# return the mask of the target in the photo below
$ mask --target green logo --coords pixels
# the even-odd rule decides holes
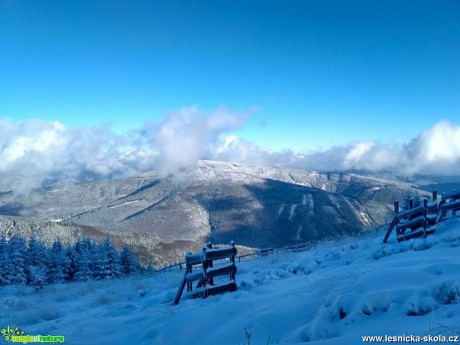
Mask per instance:
[[[17,327],[13,328],[9,326],[6,328],[1,329],[1,334],[5,341],[9,342],[26,344],[31,343],[65,343],[65,336],[59,336],[45,335],[47,336],[39,335],[24,335],[24,331]]]
[[[17,327],[11,329],[9,325],[6,329],[1,329],[1,333],[4,340],[8,342],[12,342],[12,340],[13,336],[22,336],[24,333],[24,331],[23,331]]]

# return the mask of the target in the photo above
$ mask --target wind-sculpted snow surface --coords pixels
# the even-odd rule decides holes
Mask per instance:
[[[163,345],[190,344],[229,344],[361,344],[363,336],[427,336],[455,337],[460,335],[460,259],[458,252],[460,245],[460,220],[452,219],[438,225],[436,233],[425,239],[414,239],[406,242],[382,244],[382,231],[376,231],[365,236],[320,244],[310,251],[297,254],[279,251],[267,257],[239,263],[237,277],[238,291],[204,299],[184,300],[177,306],[171,305],[184,272],[179,270],[162,271],[146,276],[100,282],[92,282],[47,286],[36,294],[29,287],[0,287],[0,322],[3,326],[18,327],[30,334],[63,334],[67,342],[74,344],[159,344]]]

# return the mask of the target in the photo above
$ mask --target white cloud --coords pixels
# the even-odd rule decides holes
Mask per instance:
[[[456,127],[446,121],[442,121],[434,126],[433,128],[423,133],[420,140],[423,142],[422,148],[424,155],[428,162],[439,162],[443,161],[448,163],[452,163],[458,160],[460,156],[460,127]]]
[[[2,137],[0,141],[2,149],[1,152],[2,163],[0,167],[3,167],[10,162],[19,160],[33,152],[39,154],[52,150],[62,144],[64,139],[62,135],[63,128],[61,124],[55,122],[53,123],[45,123],[34,120],[27,124],[23,123],[16,127],[6,120],[0,122],[0,127],[2,130]],[[32,130],[31,126],[36,126],[36,131]]]
[[[24,193],[33,188],[49,183],[86,180],[96,178],[122,178],[155,169],[164,175],[176,172],[183,168],[193,166],[200,159],[210,159],[260,165],[297,167],[312,170],[340,170],[361,169],[375,171],[392,170],[400,174],[460,174],[460,127],[446,121],[441,121],[406,143],[390,145],[375,141],[357,142],[331,148],[325,151],[301,155],[289,150],[273,152],[235,136],[234,131],[244,125],[249,113],[235,113],[223,107],[204,115],[195,105],[172,112],[162,123],[147,123],[141,129],[132,131],[124,135],[115,134],[110,127],[90,128],[86,127],[68,128],[58,122],[47,122],[39,120],[32,120],[16,123],[0,118],[0,183],[3,189],[12,188],[19,193]]]
[[[354,144],[348,152],[347,152],[343,163],[345,167],[351,167],[362,161],[369,152],[375,147],[375,143],[373,142],[361,142]]]
[[[1,120],[0,125],[0,130],[3,134],[0,138],[0,180],[3,189],[13,188],[14,192],[23,193],[47,183],[62,181],[80,181],[92,177],[121,177],[140,172],[140,168],[146,169],[153,168],[152,154],[148,155],[143,148],[138,146],[134,151],[127,151],[126,138],[118,137],[108,128],[82,128],[70,129],[57,122],[50,123],[38,120],[31,120],[15,124],[7,120]],[[150,160],[150,164],[146,164],[146,160]]]
[[[338,170],[361,169],[373,171],[392,170],[400,174],[412,175],[416,173],[423,174],[460,174],[460,126],[456,126],[448,121],[441,121],[408,142],[393,145],[383,144],[375,141],[359,142],[339,147],[335,147],[323,152],[308,155],[304,160],[297,162],[299,166],[312,169],[334,169]]]
[[[293,151],[287,150],[279,152],[273,152],[260,147],[252,143],[242,139],[234,135],[222,135],[219,139],[219,144],[208,158],[213,160],[235,162],[246,164],[261,165],[274,166],[276,167],[291,166],[302,159],[302,155],[294,153]]]
[[[117,135],[108,127],[91,128],[87,127],[67,128],[59,122],[47,122],[39,120],[30,120],[18,123],[14,123],[6,119],[0,120],[0,156],[0,183],[3,189],[12,187],[16,191],[21,193],[47,183],[67,181],[78,181],[96,178],[121,178],[156,169],[160,174],[169,174],[193,165],[199,160],[214,157],[216,148],[220,146],[222,137],[243,125],[248,114],[238,114],[222,107],[208,114],[201,113],[195,105],[172,112],[162,123],[148,123],[138,130],[131,131],[125,135]]]
[[[199,112],[197,106],[183,108],[176,112],[171,113],[163,123],[158,127],[153,140],[154,146],[158,152],[158,159],[157,170],[164,174],[176,172],[181,169],[195,164],[200,159],[204,159],[212,157],[220,145],[220,142],[223,135],[242,126],[246,116],[236,114],[223,107],[221,107],[207,116]]]

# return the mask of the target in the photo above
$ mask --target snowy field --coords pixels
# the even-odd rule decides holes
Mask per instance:
[[[437,225],[437,232],[426,239],[415,239],[399,244],[393,239],[387,244],[382,243],[383,231],[364,237],[323,244],[308,252],[295,254],[279,252],[261,259],[239,263],[237,277],[238,291],[205,299],[187,300],[183,298],[178,306],[171,305],[184,272],[175,270],[117,280],[66,284],[47,286],[36,294],[31,287],[0,287],[0,327],[18,327],[31,335],[63,335],[67,344],[198,344],[203,345],[224,344],[363,344],[362,336],[412,336],[453,337],[460,336],[460,219],[454,219]]]

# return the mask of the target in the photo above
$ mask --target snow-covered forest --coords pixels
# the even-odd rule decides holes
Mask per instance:
[[[128,247],[124,246],[119,254],[107,236],[101,244],[86,238],[80,239],[75,244],[65,246],[59,241],[55,241],[51,248],[33,236],[28,243],[21,237],[17,235],[8,240],[0,236],[0,285],[32,285],[37,289],[42,288],[44,284],[50,284],[77,281],[83,281],[91,279],[98,280],[119,277],[141,271],[141,267]]]

